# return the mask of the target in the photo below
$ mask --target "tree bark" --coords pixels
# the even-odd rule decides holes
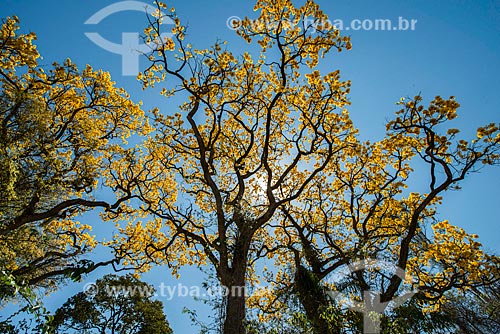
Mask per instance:
[[[299,300],[305,311],[307,317],[311,322],[315,334],[341,334],[339,326],[328,321],[322,315],[326,310],[329,305],[328,298],[325,292],[319,283],[319,281],[312,272],[301,265],[296,269],[295,278],[295,287]]]
[[[246,310],[245,304],[246,300],[246,273],[248,261],[248,257],[251,235],[242,232],[237,239],[233,253],[232,266],[225,271],[225,277],[221,277],[221,281],[227,290],[225,317],[223,328],[223,334],[245,334],[246,332],[245,324]]]
[[[226,307],[226,315],[224,323],[224,334],[243,334],[246,332],[245,325],[245,317],[246,313],[245,302],[245,295],[243,287],[245,286],[245,280],[243,276],[243,278],[239,277],[240,278],[234,280],[233,286],[227,286],[228,292]]]

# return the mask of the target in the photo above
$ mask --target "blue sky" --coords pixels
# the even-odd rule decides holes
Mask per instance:
[[[332,20],[342,19],[346,25],[353,19],[390,19],[396,22],[399,17],[417,20],[415,31],[343,31],[352,38],[353,49],[328,58],[322,65],[323,70],[341,69],[342,78],[352,80],[350,113],[363,139],[378,140],[384,135],[386,121],[397,109],[394,103],[401,97],[421,93],[426,101],[437,95],[445,97],[454,95],[461,105],[455,127],[463,129],[464,134],[473,135],[477,127],[490,122],[500,122],[500,110],[497,99],[500,89],[500,2],[496,0],[417,0],[398,1],[340,0],[320,0],[319,3]],[[142,91],[134,77],[121,75],[121,57],[102,49],[85,37],[85,32],[97,32],[110,41],[120,44],[123,32],[141,32],[146,25],[145,14],[133,11],[117,13],[105,19],[97,25],[84,25],[85,21],[100,9],[118,1],[97,0],[77,1],[52,0],[48,1],[2,0],[0,7],[0,17],[19,15],[23,31],[35,31],[38,37],[37,45],[44,58],[41,63],[47,65],[69,57],[81,68],[86,64],[109,71],[118,85],[127,89],[135,101],[143,100],[146,108],[158,106],[166,113],[175,112],[175,103]],[[500,168],[487,168],[480,173],[471,175],[462,183],[463,191],[447,193],[439,217],[465,228],[469,233],[477,233],[487,249],[500,252]],[[189,25],[187,40],[197,48],[207,47],[217,39],[230,41],[228,47],[236,53],[243,52],[246,47],[225,24],[229,16],[255,17],[252,1],[228,1],[175,0],[165,2],[175,7],[181,20]],[[163,300],[169,320],[176,333],[190,333],[188,317],[180,312],[183,306],[194,308],[201,306],[187,297],[169,301]],[[69,295],[79,291],[85,282],[81,282],[55,294],[47,301],[50,308],[58,307]],[[157,285],[161,282],[177,284],[171,277],[167,268],[157,268],[144,276],[146,280]],[[201,275],[194,269],[186,269],[181,281],[186,285],[199,284]],[[87,281],[95,280],[105,272],[101,271],[91,274]],[[414,184],[419,189],[426,185]],[[141,68],[147,64],[142,60]]]

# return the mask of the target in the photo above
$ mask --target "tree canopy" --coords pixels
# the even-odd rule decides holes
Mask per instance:
[[[108,333],[125,334],[171,334],[172,332],[164,314],[162,302],[152,299],[155,293],[154,287],[140,281],[132,275],[120,276],[108,274],[94,283],[91,287],[84,292],[80,292],[67,300],[55,313],[52,324],[55,328],[56,333],[104,334]]]
[[[496,326],[486,307],[467,307],[461,298],[473,290],[479,301],[500,280],[500,258],[485,251],[476,236],[440,217],[438,208],[447,192],[460,189],[460,183],[473,172],[500,162],[500,127],[495,122],[480,127],[472,138],[465,138],[452,125],[460,106],[455,97],[436,97],[426,103],[422,96],[400,99],[394,118],[387,122],[387,134],[382,140],[362,141],[348,113],[350,81],[342,79],[338,69],[319,67],[325,57],[334,64],[335,53],[351,49],[350,39],[333,26],[319,24],[329,19],[313,0],[296,7],[291,0],[257,0],[255,7],[258,19],[243,19],[236,32],[250,47],[240,55],[224,42],[215,42],[211,48],[198,49],[186,42],[186,26],[173,9],[160,1],[143,34],[152,51],[146,55],[150,64],[138,77],[145,91],[159,86],[165,99],[176,96],[186,99],[172,112],[168,101],[150,112],[151,126],[141,110],[124,91],[114,87],[107,73],[87,68],[80,73],[69,60],[47,73],[36,64],[37,53],[32,44],[35,35],[16,35],[17,20],[9,17],[3,25],[1,74],[2,100],[1,188],[6,200],[1,203],[0,243],[6,258],[3,272],[35,285],[68,273],[85,273],[104,263],[78,263],[77,257],[96,245],[86,226],[75,221],[80,214],[95,207],[103,208],[102,219],[117,222],[116,236],[104,244],[113,249],[116,257],[112,262],[135,268],[138,274],[158,265],[167,265],[175,276],[186,264],[212,268],[217,282],[230,292],[223,299],[220,331],[225,334],[310,332],[316,334],[359,333],[376,324],[385,333],[436,332],[440,330],[467,330],[472,321],[456,318],[461,309],[486,319],[481,328]],[[73,300],[64,307],[81,323],[100,323],[91,303]],[[116,201],[112,203],[96,200],[92,194],[99,181],[114,192]],[[132,134],[142,138],[140,146],[129,147],[124,140]],[[366,308],[354,309],[334,296],[345,296]],[[414,176],[426,180],[426,191],[414,190]],[[389,305],[410,290],[414,298],[401,301],[394,310]],[[174,24],[170,35],[163,34],[166,19]],[[350,266],[340,283],[331,279]],[[34,237],[24,243],[15,241],[30,234]],[[260,268],[271,263],[272,269],[261,272]],[[80,304],[90,311],[75,311]]]
[[[113,164],[128,157],[132,149],[126,147],[126,138],[132,134],[137,135],[149,131],[143,112],[138,105],[133,103],[125,91],[115,87],[108,73],[87,66],[82,72],[68,59],[62,64],[55,63],[48,69],[38,65],[39,54],[33,42],[36,38],[35,33],[19,34],[19,21],[16,16],[4,19],[0,32],[0,271],[3,278],[0,288],[0,299],[15,297],[15,284],[31,288],[54,288],[62,279],[70,277],[76,278],[98,266],[115,262],[116,258],[104,263],[95,263],[80,256],[96,247],[97,242],[91,232],[91,224],[79,223],[79,217],[85,212],[98,207],[110,212],[118,208],[121,202],[131,197],[130,193],[116,198],[116,202],[110,203],[93,198],[99,183],[113,178]]]

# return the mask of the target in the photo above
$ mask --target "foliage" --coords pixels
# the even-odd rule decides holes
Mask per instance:
[[[4,270],[34,285],[78,267],[77,274],[94,269],[96,264],[75,265],[76,257],[96,244],[85,225],[79,225],[74,218],[93,207],[104,207],[103,218],[117,221],[118,233],[106,244],[114,249],[118,261],[144,272],[154,265],[168,265],[175,276],[184,265],[209,266],[215,271],[218,283],[230,291],[221,304],[224,334],[313,332],[319,334],[360,332],[364,325],[362,315],[331,296],[331,292],[361,303],[367,290],[374,291],[386,314],[382,319],[383,332],[439,331],[457,319],[442,309],[451,303],[462,304],[454,296],[492,286],[498,280],[499,258],[485,252],[476,237],[438,216],[438,208],[445,193],[459,188],[462,180],[485,165],[497,165],[500,161],[500,128],[494,122],[478,129],[475,137],[465,141],[451,124],[460,106],[454,97],[437,97],[425,104],[421,96],[401,100],[394,119],[388,122],[385,139],[362,143],[348,114],[350,82],[341,79],[339,70],[319,71],[321,59],[351,48],[350,40],[330,25],[321,25],[329,19],[312,0],[295,7],[291,0],[258,0],[254,8],[259,16],[254,20],[245,18],[236,32],[253,50],[235,55],[223,41],[201,51],[185,42],[186,30],[174,9],[156,1],[157,10],[144,32],[152,51],[147,55],[151,65],[138,77],[145,90],[160,86],[165,99],[175,95],[186,98],[175,113],[155,108],[153,130],[144,121],[142,111],[111,83],[108,74],[87,68],[80,74],[69,60],[47,73],[37,67],[32,35],[15,35],[17,19],[8,19],[4,25],[1,69],[3,125],[1,190],[8,200],[1,209],[0,247],[7,250]],[[67,302],[65,308],[81,331],[88,324],[102,324],[102,320],[82,294]],[[115,192],[116,203],[97,201],[90,195],[100,179]],[[407,290],[418,291],[418,297],[391,311],[386,306]],[[126,148],[125,138],[133,132],[146,135],[152,130],[139,149]],[[364,267],[342,274],[342,269],[367,258],[391,265]],[[427,179],[426,191],[410,190],[415,173]],[[169,17],[174,23],[170,36],[162,35],[162,24]],[[257,273],[260,263],[275,262],[275,269]],[[33,239],[13,245],[12,241],[32,235]],[[252,290],[266,280],[269,289]],[[345,279],[339,283],[331,280],[339,273]],[[477,316],[486,310],[467,308]],[[26,69],[21,75],[15,71],[18,66]],[[407,327],[399,325],[413,321],[417,324]],[[240,293],[250,287],[251,296]],[[76,312],[77,307],[86,307],[85,312]]]
[[[500,332],[500,284],[498,280],[494,284],[481,287],[477,287],[469,290],[466,293],[450,297],[450,302],[444,305],[441,311],[451,318],[457,329],[455,333],[460,334],[471,333],[469,334],[492,333]]]
[[[464,290],[493,282],[494,256],[484,254],[476,236],[437,218],[437,208],[445,192],[457,188],[460,181],[483,165],[499,164],[500,135],[498,125],[492,123],[478,129],[476,138],[468,141],[457,138],[459,131],[447,125],[457,116],[458,102],[452,97],[445,99],[438,96],[425,107],[420,96],[400,102],[401,109],[387,125],[387,137],[377,142],[360,142],[347,110],[350,81],[341,81],[339,70],[321,73],[318,67],[320,60],[331,52],[351,48],[350,40],[336,29],[318,23],[327,22],[327,17],[315,2],[309,0],[298,8],[290,0],[258,1],[254,6],[259,18],[243,20],[236,33],[257,51],[235,55],[224,43],[216,42],[211,48],[199,50],[184,42],[187,30],[172,8],[157,1],[157,10],[145,32],[145,41],[151,44],[150,65],[139,77],[145,89],[161,85],[163,96],[181,95],[187,99],[173,115],[155,109],[155,132],[144,145],[144,160],[152,178],[138,185],[143,212],[153,217],[145,224],[130,220],[110,244],[126,253],[125,260],[146,271],[152,264],[168,264],[175,273],[183,265],[213,266],[220,284],[231,290],[253,286],[264,277],[257,275],[255,264],[262,258],[274,259],[280,272],[267,271],[272,288],[248,297],[230,293],[225,302],[223,333],[245,333],[247,305],[263,310],[258,319],[264,323],[277,316],[287,317],[286,302],[281,299],[282,291],[293,291],[317,334],[342,331],[342,304],[334,305],[336,325],[332,325],[326,310],[332,310],[325,291],[336,288],[326,280],[343,266],[368,258],[388,262],[414,276],[414,281],[385,268],[359,269],[351,275],[355,287],[350,296],[360,302],[365,290],[379,291],[380,301],[386,304],[408,288],[421,290],[423,312],[437,311],[446,300],[446,291]],[[407,191],[417,158],[428,167],[428,192]],[[162,37],[162,24],[168,16],[174,23],[170,37]],[[130,164],[126,169],[139,175],[144,165]],[[351,322],[357,326],[359,317]]]
[[[469,141],[455,139],[458,130],[447,128],[447,123],[456,117],[456,110],[459,106],[452,96],[448,101],[436,96],[427,109],[421,105],[422,97],[416,96],[413,100],[401,101],[402,109],[398,112],[395,121],[389,121],[387,138],[375,143],[356,143],[356,148],[333,161],[333,165],[323,177],[323,181],[308,189],[301,202],[282,208],[283,217],[274,248],[282,248],[275,264],[283,268],[280,276],[287,278],[275,281],[276,291],[266,300],[269,312],[285,306],[272,296],[279,295],[279,291],[295,289],[307,314],[313,316],[312,323],[318,333],[337,332],[322,314],[329,307],[335,313],[341,304],[324,298],[324,289],[341,294],[361,303],[364,299],[364,291],[377,292],[381,305],[410,290],[419,292],[419,306],[413,310],[421,315],[413,318],[423,327],[428,319],[423,313],[437,311],[448,301],[448,295],[478,287],[491,286],[498,278],[498,257],[484,253],[476,235],[469,235],[462,229],[437,218],[437,207],[445,192],[458,188],[458,184],[470,173],[478,170],[484,165],[498,164],[500,136],[498,126],[493,123],[478,129],[476,138]],[[429,193],[418,193],[407,190],[413,170],[410,163],[419,158],[428,166]],[[374,259],[391,265],[359,268],[347,274],[342,270],[362,259]],[[313,290],[299,272],[305,268],[319,282]],[[350,289],[332,280],[340,272],[348,280]],[[405,271],[407,275],[398,275],[397,267]],[[404,321],[404,317],[400,316],[392,321]],[[295,279],[290,278],[290,271],[295,272]],[[346,312],[341,318],[345,324]],[[353,323],[354,328],[359,328],[359,324]]]
[[[2,272],[0,278],[2,289],[6,288],[11,290],[10,294],[17,296],[25,305],[5,319],[0,319],[0,333],[11,334],[24,332],[25,333],[33,333],[52,334],[54,329],[49,325],[52,321],[53,317],[40,300],[34,291],[25,285],[19,285],[13,275]],[[23,314],[29,316],[22,319],[20,319]]]
[[[144,226],[133,221],[114,240],[116,247],[130,250],[126,260],[145,269],[152,263],[168,263],[176,273],[178,267],[187,264],[210,265],[214,267],[220,284],[232,290],[254,283],[253,266],[256,260],[266,254],[267,240],[272,237],[268,232],[279,208],[299,197],[327,167],[332,158],[348,146],[354,132],[345,107],[348,103],[349,82],[341,80],[338,70],[322,75],[316,67],[320,58],[331,50],[350,49],[349,39],[332,30],[317,30],[313,37],[311,26],[301,27],[299,23],[309,19],[324,20],[327,16],[311,0],[298,9],[288,1],[259,1],[256,6],[261,22],[277,22],[273,27],[264,24],[256,26],[245,20],[239,34],[244,40],[257,42],[261,51],[257,58],[247,52],[237,57],[220,42],[206,50],[197,50],[183,43],[185,28],[172,10],[168,14],[174,22],[173,37],[160,41],[160,24],[166,18],[159,12],[167,7],[159,2],[156,18],[146,30],[146,41],[152,42],[151,65],[140,77],[145,88],[156,85],[164,79],[177,80],[174,88],[163,87],[162,94],[168,97],[175,93],[183,94],[188,98],[175,115],[165,115],[158,110],[155,114],[155,135],[145,144],[148,169],[163,171],[156,178],[141,185],[140,195],[147,213],[156,217]],[[235,334],[244,332],[245,296],[229,294],[226,305],[224,331]],[[286,19],[297,24],[286,26],[279,24]]]
[[[172,333],[163,311],[162,302],[152,299],[155,292],[153,287],[137,279],[132,275],[123,276],[107,275],[96,281],[92,288],[84,292],[80,292],[71,298],[61,307],[56,312],[52,323],[58,333],[83,333],[87,334],[96,333],[103,334],[107,333],[126,334],[168,334]]]
[[[78,280],[80,275],[106,263],[94,263],[88,260],[81,259],[81,255],[93,249],[97,242],[91,234],[91,226],[79,222],[77,218],[87,211],[97,207],[110,211],[118,211],[120,203],[131,197],[130,193],[117,196],[114,204],[92,198],[99,181],[113,178],[112,165],[125,158],[130,157],[133,151],[126,148],[126,138],[132,133],[146,133],[148,128],[143,111],[131,101],[125,91],[115,87],[108,73],[87,66],[82,72],[68,59],[62,64],[55,63],[47,70],[38,65],[39,54],[34,43],[35,33],[20,34],[18,17],[9,17],[4,20],[0,30],[0,269],[5,277],[13,277],[17,285],[33,289],[52,289],[67,276]],[[0,287],[0,300],[15,297],[17,290],[3,283]]]

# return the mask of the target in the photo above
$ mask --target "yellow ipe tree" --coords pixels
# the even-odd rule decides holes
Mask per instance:
[[[149,262],[168,263],[175,268],[186,263],[209,264],[214,268],[221,284],[229,289],[225,310],[224,333],[245,333],[245,297],[242,290],[252,278],[254,261],[265,254],[270,231],[269,225],[275,218],[280,207],[296,199],[314,183],[333,157],[337,156],[354,141],[352,124],[344,108],[348,103],[349,82],[341,81],[338,71],[322,74],[316,69],[319,59],[330,51],[339,51],[350,48],[349,39],[332,29],[316,29],[312,35],[313,26],[305,26],[305,22],[326,21],[327,17],[314,2],[308,1],[298,9],[288,1],[259,1],[254,8],[261,13],[255,23],[245,19],[237,33],[249,43],[257,41],[260,51],[257,56],[247,53],[237,57],[219,42],[209,49],[198,50],[183,42],[185,29],[173,11],[168,15],[175,23],[172,37],[160,41],[162,17],[161,11],[168,11],[164,4],[158,3],[157,19],[145,30],[151,45],[156,45],[150,56],[151,65],[141,76],[145,89],[165,80],[177,83],[172,88],[161,91],[167,97],[174,94],[186,96],[186,101],[175,114],[166,109],[155,114],[156,135],[146,143],[147,155],[140,167],[162,170],[162,174],[142,186],[141,193],[145,210],[156,218],[145,225],[131,222],[114,241],[133,265],[146,267]],[[128,165],[121,169],[133,171],[136,166]]]
[[[474,239],[445,222],[435,224],[436,236],[431,240],[425,237],[424,224],[434,218],[434,207],[442,193],[462,179],[480,163],[492,164],[498,162],[498,126],[490,125],[479,130],[481,138],[473,142],[459,142],[453,149],[450,141],[456,133],[439,134],[436,126],[455,117],[456,101],[437,98],[427,110],[420,106],[418,100],[407,103],[389,127],[388,137],[377,143],[360,143],[345,108],[348,104],[349,82],[340,80],[339,70],[320,74],[318,63],[327,53],[350,48],[350,41],[331,26],[321,25],[329,19],[312,0],[297,8],[287,0],[257,1],[255,8],[259,15],[255,20],[244,19],[237,31],[238,35],[253,46],[251,51],[236,56],[221,42],[201,51],[184,42],[185,28],[173,10],[158,2],[156,16],[145,31],[147,41],[153,47],[149,56],[150,65],[139,77],[146,90],[161,84],[164,97],[181,96],[186,100],[177,110],[155,110],[155,132],[144,144],[144,155],[140,161],[123,160],[113,165],[115,179],[110,185],[119,190],[142,174],[136,193],[142,202],[141,210],[135,211],[132,203],[127,210],[129,222],[109,244],[128,263],[145,271],[153,264],[168,264],[175,272],[186,263],[213,267],[220,283],[230,290],[224,306],[223,332],[227,334],[245,333],[246,299],[242,289],[256,282],[255,264],[260,257],[275,257],[298,271],[302,268],[316,283],[338,267],[368,257],[379,257],[415,274],[429,297],[440,296],[442,292],[480,279],[484,261]],[[411,170],[408,163],[417,154],[430,166],[430,189],[428,194],[404,193],[405,182]],[[294,281],[297,294],[316,331],[320,331],[323,305],[310,299],[298,280],[280,273],[278,281]],[[388,284],[382,291],[381,300],[385,302],[395,296],[403,284],[401,276],[393,275],[380,280]],[[170,37],[162,37],[162,23],[168,18],[174,22]],[[444,271],[427,270],[432,261],[441,261]],[[359,272],[358,281],[364,291],[370,286]],[[468,248],[469,258],[462,260],[459,248]],[[326,331],[342,330],[327,324]],[[262,295],[257,305],[271,296]],[[141,215],[148,223],[136,222]]]
[[[19,34],[19,22],[17,16],[4,19],[0,32],[0,268],[1,274],[0,299],[12,297],[19,287],[38,288],[53,288],[62,278],[72,276],[76,278],[102,264],[81,261],[80,255],[95,247],[96,241],[90,233],[90,226],[78,223],[78,216],[93,208],[98,207],[111,211],[118,208],[121,202],[133,196],[130,191],[112,203],[96,200],[92,195],[99,181],[113,179],[112,164],[132,156],[132,150],[124,148],[128,135],[148,129],[139,106],[131,102],[125,91],[115,87],[108,73],[94,70],[88,65],[82,72],[69,60],[45,69],[38,65],[39,54],[33,42],[36,38],[35,33]]]
[[[312,185],[294,204],[281,207],[282,217],[281,228],[277,230],[274,248],[278,255],[276,265],[282,268],[273,295],[263,296],[266,303],[256,295],[253,302],[262,304],[269,314],[278,309],[283,313],[286,291],[293,291],[298,299],[317,333],[339,333],[347,324],[340,300],[333,302],[331,297],[340,292],[342,297],[357,302],[367,303],[365,311],[371,308],[382,313],[390,301],[405,293],[405,289],[415,291],[422,311],[437,311],[455,292],[494,284],[500,277],[500,262],[498,257],[486,254],[481,248],[476,235],[467,234],[464,230],[437,218],[437,206],[446,192],[457,188],[468,173],[476,171],[485,165],[499,164],[500,137],[498,126],[493,123],[478,129],[476,138],[469,141],[455,139],[459,131],[447,125],[456,116],[459,105],[453,97],[447,100],[437,97],[425,109],[421,103],[421,97],[417,96],[412,100],[400,102],[402,109],[396,113],[396,118],[387,124],[387,137],[379,142],[358,142],[340,156],[335,158],[321,176],[324,181]],[[412,192],[409,188],[417,182],[410,182],[414,171],[409,164],[415,159],[423,161],[418,168],[418,176],[428,180],[428,192]],[[343,270],[348,266],[365,259],[377,259],[379,263],[367,262],[346,274]],[[421,331],[418,314],[412,323],[398,326]],[[365,290],[376,293],[380,299],[370,302],[364,295]],[[397,267],[409,273],[407,282]],[[347,281],[335,281],[340,272]]]

